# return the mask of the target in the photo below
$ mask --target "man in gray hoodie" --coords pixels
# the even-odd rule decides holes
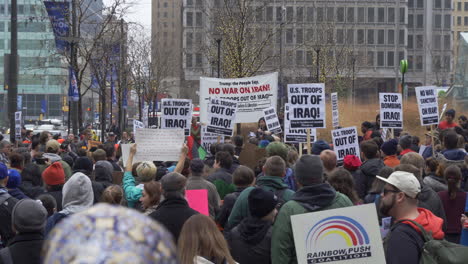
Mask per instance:
[[[48,218],[46,228],[46,234],[48,234],[53,227],[64,218],[72,214],[80,212],[92,206],[93,204],[94,197],[91,180],[84,174],[80,172],[77,172],[66,182],[62,190],[63,194],[63,198],[62,203],[63,208],[61,211],[54,214]]]

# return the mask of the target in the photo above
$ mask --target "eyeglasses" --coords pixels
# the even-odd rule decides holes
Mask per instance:
[[[383,194],[386,195],[390,192],[393,193],[398,193],[402,192],[398,190],[385,189],[384,187],[383,192]]]

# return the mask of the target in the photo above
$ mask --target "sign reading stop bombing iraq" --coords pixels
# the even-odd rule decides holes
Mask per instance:
[[[402,128],[403,126],[402,98],[402,95],[398,93],[379,93],[380,101],[380,117],[381,123],[380,128]]]
[[[349,127],[331,131],[332,135],[334,150],[338,160],[343,160],[345,156],[350,155],[354,155],[360,157],[360,152],[358,139],[358,135],[356,127]]]
[[[385,263],[385,257],[375,207],[373,204],[362,205],[315,212],[291,216],[291,220],[298,264],[320,263],[350,263],[354,264],[371,263]]]
[[[237,107],[237,102],[220,98],[210,98],[210,102],[208,105],[208,115],[207,132],[225,136],[232,136],[236,117]]]
[[[288,99],[290,106],[290,127],[293,128],[326,128],[325,93],[325,85],[322,83],[314,83],[310,84],[288,84]]]
[[[185,134],[186,136],[190,135],[190,131],[192,114],[192,101],[187,99],[161,99],[161,110],[162,114],[161,121],[161,129],[184,129]]]

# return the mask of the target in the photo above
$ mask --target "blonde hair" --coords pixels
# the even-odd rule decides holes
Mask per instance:
[[[214,221],[209,217],[201,214],[197,214],[188,219],[183,226],[178,241],[178,255],[181,264],[190,264],[194,262],[194,258],[198,256],[209,257],[215,264],[222,263],[225,259],[228,264],[236,264],[230,253],[228,245],[222,234],[218,229]]]
[[[122,202],[124,194],[123,190],[120,186],[116,185],[111,185],[104,190],[101,196],[101,198],[100,202],[111,204],[120,205],[122,204]]]
[[[141,164],[136,168],[136,172],[140,182],[148,182],[154,180],[154,179],[156,175],[157,169],[153,162],[144,161],[146,162],[141,162]]]

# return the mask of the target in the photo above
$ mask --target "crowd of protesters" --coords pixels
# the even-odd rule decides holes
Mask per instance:
[[[138,149],[137,143],[131,146],[126,164],[123,164],[121,144],[135,143],[131,133],[110,130],[104,143],[96,146],[91,129],[84,129],[78,137],[72,134],[65,139],[46,132],[35,135],[30,131],[24,131],[24,141],[13,144],[4,140],[0,141],[0,248],[0,263],[213,263],[217,264],[250,263],[297,263],[296,252],[291,222],[292,215],[366,204],[375,204],[380,223],[383,217],[391,217],[394,224],[385,242],[386,263],[419,263],[424,242],[420,228],[411,222],[402,220],[413,220],[438,240],[445,239],[452,242],[468,245],[467,193],[468,189],[468,125],[466,116],[459,116],[459,124],[455,123],[455,110],[445,112],[445,119],[432,134],[429,130],[422,144],[419,138],[399,130],[383,133],[377,116],[375,123],[362,122],[360,142],[360,157],[349,155],[338,163],[332,144],[320,139],[313,143],[310,155],[299,156],[298,146],[282,144],[279,136],[269,133],[262,118],[258,123],[258,129],[248,135],[247,141],[239,134],[221,144],[213,144],[202,161],[194,150],[200,143],[200,125],[194,120],[192,124],[192,134],[182,148],[179,161],[155,161],[133,162]],[[208,215],[204,215],[191,208],[185,198],[185,190],[206,189],[208,194]],[[238,161],[248,143],[265,149],[265,155],[253,169]]]

